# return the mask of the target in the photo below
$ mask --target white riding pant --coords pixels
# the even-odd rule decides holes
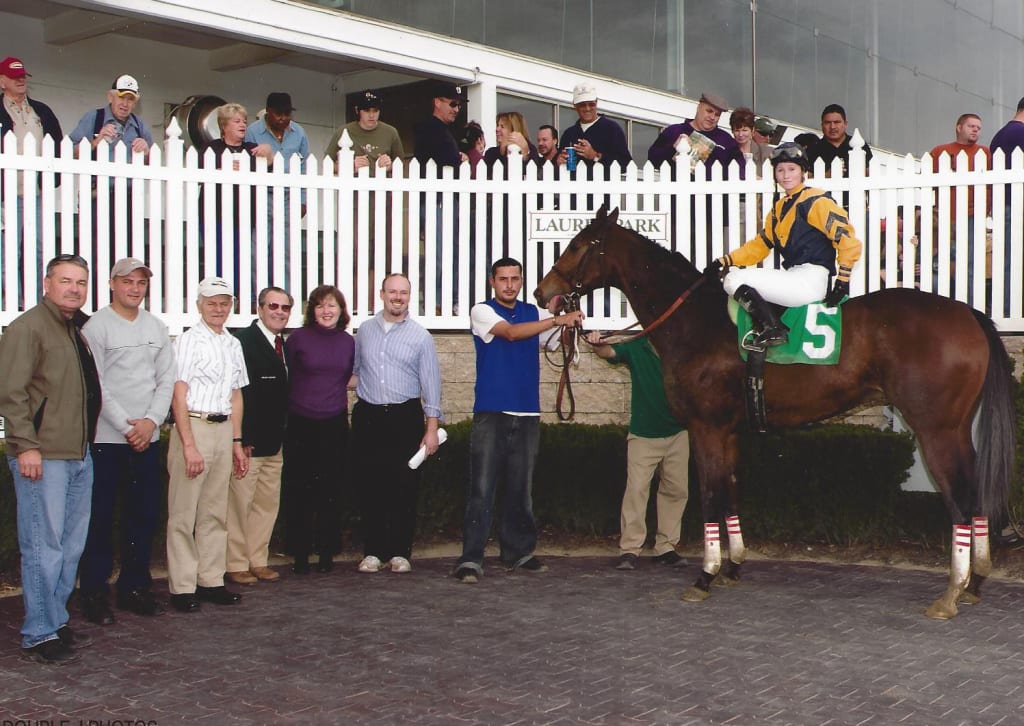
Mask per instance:
[[[732,266],[723,281],[723,288],[732,297],[741,285],[748,285],[756,290],[765,301],[788,307],[797,307],[822,300],[828,292],[829,271],[824,266],[808,263],[784,269],[748,267],[742,268]]]

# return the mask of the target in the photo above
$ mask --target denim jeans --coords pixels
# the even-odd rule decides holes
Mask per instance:
[[[44,459],[42,463],[42,478],[35,482],[20,475],[16,456],[7,456],[16,491],[18,539],[21,555],[22,581],[25,618],[22,628],[22,647],[28,648],[56,637],[57,630],[68,623],[67,601],[74,587],[79,560],[85,545],[90,516],[93,469],[91,457],[88,452],[83,460]]]
[[[516,416],[496,412],[474,413],[470,444],[470,470],[463,530],[463,551],[458,563],[471,565],[482,571],[484,551],[490,531],[496,489],[500,480],[504,479],[499,536],[501,562],[507,566],[517,565],[530,557],[536,545],[536,525],[532,509],[532,479],[539,441],[539,416]]]
[[[100,443],[91,445],[94,470],[94,482],[92,490],[92,511],[86,545],[80,564],[80,590],[84,596],[108,593],[107,582],[113,571],[114,549],[112,539],[114,528],[114,512],[117,495],[121,492],[119,536],[120,573],[117,582],[117,591],[124,592],[139,589],[148,589],[151,585],[150,564],[153,539],[159,513],[161,490],[158,458],[159,442],[153,442],[144,452],[136,452],[127,444]]]

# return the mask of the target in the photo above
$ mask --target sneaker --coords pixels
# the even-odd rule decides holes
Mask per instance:
[[[375,573],[379,571],[382,563],[376,556],[368,555],[362,560],[358,566],[358,571],[364,573]]]
[[[29,648],[22,648],[22,657],[47,665],[63,665],[77,660],[79,656],[58,637],[38,644]]]
[[[225,573],[225,578],[234,584],[243,585],[250,585],[258,582],[258,578],[247,570],[242,570],[238,571],[229,571]]]
[[[625,571],[630,570],[635,570],[639,558],[636,554],[630,553],[622,553],[619,557],[615,566],[616,569]]]
[[[545,565],[535,556],[531,556],[530,558],[518,565],[512,567],[510,570],[522,570],[528,572],[535,573],[546,572],[549,568]]]
[[[66,646],[73,648],[84,648],[93,645],[93,639],[91,635],[73,630],[69,626],[65,625],[57,630],[58,639]]]
[[[674,550],[669,550],[662,554],[654,557],[653,561],[657,564],[673,567],[682,566],[686,566],[688,563],[686,559],[681,556]]]
[[[389,562],[392,572],[397,573],[407,573],[411,571],[411,564],[405,557],[394,557]]]
[[[466,565],[462,565],[457,568],[453,574],[453,575],[460,583],[467,584],[476,584],[478,581],[478,573],[473,568]]]

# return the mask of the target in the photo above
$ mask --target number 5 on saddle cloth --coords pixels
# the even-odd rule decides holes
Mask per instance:
[[[738,332],[738,344],[740,355],[747,363],[747,373],[744,387],[748,422],[752,430],[763,433],[767,430],[764,397],[764,363],[793,364],[834,365],[838,363],[841,350],[841,306],[829,307],[822,303],[814,303],[804,306],[786,309],[780,318],[790,331],[787,343],[769,348],[765,351],[749,347],[749,342],[753,337],[751,316],[730,297],[728,304],[730,318],[736,323]]]

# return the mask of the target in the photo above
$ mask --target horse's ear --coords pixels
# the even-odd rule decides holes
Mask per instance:
[[[608,217],[608,225],[616,225],[619,214],[619,209],[617,206],[611,213]]]
[[[597,210],[596,217],[595,221],[599,222],[603,222],[607,214],[607,206],[603,203],[600,208]]]

